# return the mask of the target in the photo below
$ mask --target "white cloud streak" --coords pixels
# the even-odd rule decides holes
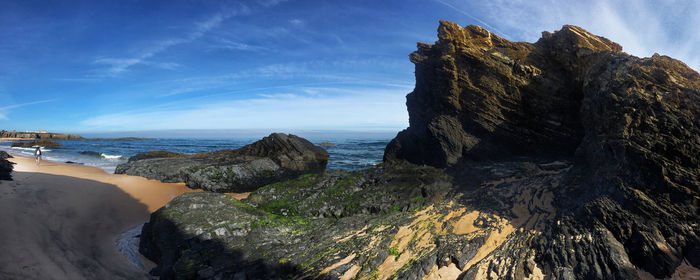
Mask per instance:
[[[466,10],[457,6],[459,5],[448,0],[434,0],[434,1],[446,6],[461,14],[462,14],[478,22],[486,28],[495,33],[507,39],[510,39],[508,35],[489,24],[485,21],[479,18],[474,16],[470,13],[466,12]]]
[[[58,99],[45,99],[47,100],[42,100],[24,103],[10,105],[2,107],[0,107],[0,120],[7,120],[9,119],[8,115],[10,110],[12,109],[29,106],[39,104],[53,102],[57,100]]]
[[[107,69],[102,72],[107,76],[116,76],[126,71],[133,66],[138,65],[144,65],[171,70],[180,66],[176,63],[166,63],[152,62],[147,60],[158,54],[174,46],[192,42],[200,38],[210,31],[217,27],[226,20],[236,15],[248,13],[248,9],[243,6],[239,9],[234,9],[224,13],[218,13],[206,20],[194,24],[194,30],[186,36],[181,38],[172,38],[161,41],[145,49],[137,56],[126,58],[101,57],[94,60],[93,63],[107,65]]]
[[[159,81],[156,87],[161,89],[148,91],[155,92],[154,96],[161,97],[166,97],[215,90],[219,91],[219,95],[229,95],[234,93],[253,92],[262,89],[276,89],[285,88],[289,89],[301,87],[331,85],[360,86],[371,86],[375,88],[405,88],[413,85],[413,79],[398,80],[395,76],[390,77],[377,74],[369,76],[364,73],[356,74],[354,69],[361,69],[371,66],[377,69],[394,70],[404,66],[393,60],[371,59],[353,60],[321,61],[311,61],[292,63],[271,64],[221,75],[194,77],[173,80]],[[286,84],[270,87],[264,87],[240,89],[242,84],[246,84],[252,78],[257,81],[268,80],[278,83],[284,80]]]
[[[264,51],[269,50],[268,48],[261,46],[248,44],[227,39],[223,38],[217,38],[215,43],[210,46],[211,49],[222,49],[240,51],[253,51],[255,52],[260,51]]]
[[[123,112],[98,116],[84,120],[80,123],[86,130],[136,130],[197,128],[206,129],[225,129],[229,128],[246,129],[279,128],[310,129],[390,129],[402,128],[407,125],[407,115],[404,105],[406,89],[377,91],[367,90],[339,93],[326,88],[327,95],[307,95],[284,92],[270,93],[260,93],[255,98],[240,100],[214,99],[202,104],[183,108],[183,104],[179,104],[173,108],[158,107],[151,110]],[[372,116],[371,120],[366,116]]]

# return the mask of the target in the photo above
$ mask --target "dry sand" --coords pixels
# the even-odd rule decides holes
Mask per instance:
[[[36,167],[33,158],[16,156],[10,160],[16,163],[12,181],[0,181],[0,279],[146,279],[147,275],[128,262],[125,256],[119,253],[114,243],[118,235],[148,220],[149,214],[184,192],[193,191],[182,184],[163,183],[134,176],[108,174],[99,168],[44,162]]]

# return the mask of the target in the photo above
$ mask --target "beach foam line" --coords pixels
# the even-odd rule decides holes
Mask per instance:
[[[10,149],[15,150],[19,150],[32,151],[32,153],[35,149],[36,148],[22,147],[10,147]],[[44,149],[42,146],[42,151],[49,152],[53,150],[48,149]]]
[[[121,155],[112,155],[101,153],[101,157],[108,159],[121,159],[124,157]]]
[[[19,150],[34,151],[35,149],[35,148],[19,147],[10,147],[10,149],[15,150]]]

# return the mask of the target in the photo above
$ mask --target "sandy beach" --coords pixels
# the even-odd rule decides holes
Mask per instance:
[[[193,191],[181,183],[165,183],[134,176],[107,174],[102,169],[75,165],[45,162],[37,167],[33,159],[14,155],[11,161],[16,163],[13,175],[14,181],[0,181],[0,259],[0,279],[146,279],[146,273],[128,262],[127,258],[116,249],[115,240],[120,234],[147,221],[151,213],[182,193]]]
[[[31,139],[15,138],[0,138],[0,142],[10,142],[26,140],[32,140],[30,141],[39,140],[37,139]]]

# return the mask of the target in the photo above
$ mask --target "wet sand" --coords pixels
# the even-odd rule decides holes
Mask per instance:
[[[149,214],[184,192],[193,191],[182,184],[165,183],[134,176],[108,174],[99,168],[44,162],[37,167],[33,158],[16,156],[10,160],[16,163],[12,181],[0,181],[0,253],[0,279],[147,279],[147,274],[128,262],[127,258],[119,252],[115,245],[115,239],[122,233],[148,220]]]

